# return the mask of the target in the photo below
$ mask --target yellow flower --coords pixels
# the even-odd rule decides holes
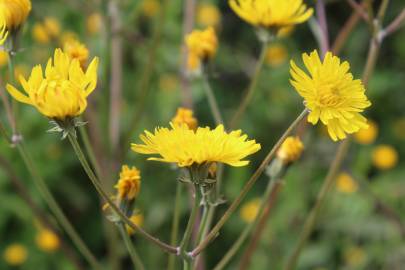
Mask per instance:
[[[176,163],[180,167],[190,166],[194,164],[201,164],[213,162],[219,162],[234,166],[245,166],[250,162],[241,159],[260,150],[260,145],[253,140],[247,140],[247,135],[242,135],[241,130],[233,131],[229,133],[225,133],[223,125],[219,125],[213,131],[208,127],[204,128],[200,127],[195,131],[189,129],[187,125],[180,126],[171,124],[171,129],[165,128],[156,128],[154,134],[145,130],[145,135],[141,135],[140,138],[146,144],[132,144],[132,150],[142,154],[158,154],[162,158],[154,157],[149,159],[163,162]]]
[[[35,41],[41,44],[46,44],[50,42],[50,37],[44,25],[40,23],[35,23],[32,29],[32,36]]]
[[[80,62],[80,66],[85,69],[89,55],[89,51],[85,45],[76,40],[72,40],[67,42],[64,45],[64,52],[69,55],[70,59],[76,59]]]
[[[360,80],[353,80],[353,76],[349,71],[350,66],[348,62],[341,63],[339,58],[328,52],[322,63],[317,52],[314,51],[309,55],[305,53],[302,56],[304,63],[309,72],[309,76],[292,61],[290,71],[292,78],[290,81],[299,94],[305,99],[305,105],[310,111],[307,121],[315,125],[319,120],[328,127],[328,132],[331,138],[335,141],[346,138],[346,133],[350,134],[358,131],[362,128],[368,128],[367,120],[359,113],[371,105],[365,94],[365,88]]]
[[[347,173],[343,172],[339,174],[336,179],[336,184],[337,190],[343,193],[352,193],[357,191],[358,190],[358,186],[357,182]]]
[[[269,46],[266,53],[266,62],[270,65],[275,67],[280,65],[284,63],[285,62],[288,55],[287,49],[283,45],[279,44],[275,44],[270,46]]]
[[[38,233],[36,237],[36,243],[39,248],[40,249],[46,252],[52,252],[58,249],[60,245],[60,241],[58,237],[55,233],[50,230],[46,229],[41,229]]]
[[[197,129],[198,124],[197,119],[193,117],[193,111],[189,109],[180,107],[179,109],[178,107],[175,117],[172,118],[171,122],[175,125],[180,125],[186,124],[190,129],[195,130]]]
[[[140,171],[135,167],[130,168],[126,165],[123,165],[120,173],[120,177],[118,182],[116,186],[114,187],[118,189],[118,195],[120,199],[126,199],[131,200],[135,198],[136,198],[140,191],[141,184],[141,180]]]
[[[354,269],[358,269],[358,267],[362,265],[365,261],[367,256],[365,252],[361,247],[353,246],[344,250],[343,254],[345,263],[351,268]]]
[[[3,17],[5,19],[7,27],[9,30],[13,30],[21,26],[25,21],[28,16],[28,15],[31,10],[31,1],[29,0],[0,0],[0,17]]]
[[[4,51],[1,51],[0,49],[0,67],[2,67],[8,64],[8,53]]]
[[[240,214],[241,219],[247,223],[252,223],[255,219],[258,213],[260,205],[261,202],[259,198],[257,198],[248,202],[241,207]]]
[[[102,18],[101,14],[96,12],[97,13],[93,13],[87,17],[86,26],[88,32],[91,34],[95,34],[100,32],[102,24]]]
[[[144,216],[142,214],[138,213],[139,214],[132,215],[130,218],[130,219],[133,223],[139,227],[141,227],[143,225],[144,221]],[[135,232],[132,228],[127,225],[126,224],[127,233],[130,235],[134,234]]]
[[[5,252],[4,250],[3,256],[4,260],[7,264],[15,266],[23,264],[26,260],[28,256],[28,254],[27,250],[24,245],[14,243],[6,247]]]
[[[304,150],[304,146],[302,142],[299,137],[296,137],[290,136],[283,142],[281,146],[277,152],[277,157],[283,161],[283,163],[290,163],[295,161],[299,159],[303,150]]]
[[[204,62],[215,56],[217,50],[218,44],[217,35],[216,37],[215,31],[213,27],[209,27],[202,31],[198,30],[194,30],[184,38],[188,49],[189,54],[188,65],[190,70],[194,70],[200,66],[201,62]]]
[[[1,14],[0,15],[0,45],[4,44],[5,41],[8,35],[8,31],[6,31],[6,22],[4,16],[3,18]]]
[[[377,124],[373,121],[368,121],[368,128],[364,129],[362,129],[356,133],[354,134],[354,138],[358,143],[366,145],[368,144],[372,144],[376,139],[378,134],[378,128]]]
[[[270,29],[276,31],[283,27],[290,26],[304,22],[310,18],[313,12],[312,8],[307,9],[306,5],[304,4],[302,0],[282,0],[284,1],[276,0],[229,0],[229,5],[240,18],[257,27]]]
[[[53,37],[51,38],[56,38],[60,33],[60,25],[59,21],[55,18],[51,17],[46,17],[44,20],[43,24],[49,36]]]
[[[27,81],[24,77],[20,76],[20,82],[26,94],[24,94],[11,85],[7,84],[7,90],[17,101],[34,106],[41,114],[52,119],[63,121],[67,118],[71,118],[79,115],[87,108],[87,98],[96,87],[97,79],[97,74],[98,58],[93,59],[86,72],[83,71],[77,59],[70,59],[68,55],[61,50],[56,48],[53,61],[49,58],[45,71],[45,78],[43,72],[42,67],[38,65],[32,69],[31,75]]]
[[[160,5],[159,1],[155,0],[144,0],[141,5],[141,10],[143,14],[147,17],[154,17],[158,13],[160,9]]]
[[[373,149],[372,154],[372,161],[373,165],[379,169],[384,170],[390,169],[394,167],[395,167],[398,162],[398,154],[396,150],[392,146],[388,145],[379,145]]]
[[[167,91],[171,91],[176,90],[177,86],[178,88],[179,82],[177,76],[173,74],[164,74],[160,76],[159,82],[159,86],[161,90]]]
[[[59,41],[62,46],[66,43],[70,42],[74,42],[74,41],[78,40],[78,36],[75,32],[71,31],[67,31],[63,32],[60,38],[60,41]]]
[[[219,10],[215,5],[207,3],[203,3],[198,6],[197,13],[197,19],[196,19],[198,24],[204,27],[210,27],[208,26],[216,27],[220,22],[221,18],[221,14]]]

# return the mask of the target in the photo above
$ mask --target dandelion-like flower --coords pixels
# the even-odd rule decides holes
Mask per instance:
[[[19,79],[25,93],[23,93],[10,84],[7,85],[7,90],[17,101],[34,106],[43,115],[57,121],[64,121],[76,117],[83,113],[87,106],[87,98],[96,87],[97,79],[98,58],[94,58],[85,73],[77,59],[72,59],[60,49],[56,49],[53,60],[49,59],[44,74],[41,66],[38,65],[33,68],[28,81],[21,75]]]
[[[309,55],[305,53],[302,55],[303,61],[310,75],[301,70],[292,60],[290,72],[292,77],[290,81],[299,94],[305,99],[305,105],[310,111],[308,117],[308,121],[314,125],[320,120],[327,127],[330,137],[335,141],[346,138],[346,134],[351,134],[368,127],[366,118],[359,114],[371,105],[365,94],[365,89],[362,83],[359,79],[354,80],[353,75],[349,72],[350,66],[347,61],[341,63],[340,59],[329,52],[326,54],[325,59],[321,61],[317,52],[315,50]]]
[[[190,70],[194,70],[200,67],[201,63],[203,63],[215,56],[217,50],[218,44],[217,36],[213,27],[209,27],[202,31],[198,30],[193,31],[186,36],[185,40],[188,50],[189,55],[188,56],[188,66]]]
[[[19,28],[26,20],[31,10],[32,6],[30,0],[0,0],[0,17],[2,17],[6,20],[6,25],[9,30],[13,30]]]
[[[175,117],[172,118],[171,122],[175,125],[181,125],[186,124],[190,129],[194,130],[196,129],[198,125],[198,121],[197,120],[193,115],[193,111],[189,109],[180,107],[179,109],[178,107]]]
[[[6,29],[6,22],[5,20],[1,15],[0,13],[0,45],[2,45],[5,41],[8,35],[8,31]]]
[[[84,69],[86,66],[89,55],[89,51],[85,45],[76,40],[71,40],[64,43],[64,52],[69,55],[70,58],[79,60],[81,67]]]
[[[114,187],[118,189],[118,197],[121,199],[126,199],[131,200],[135,198],[139,194],[141,185],[141,180],[140,171],[135,167],[130,168],[126,165],[123,165],[120,173],[120,177],[118,182],[116,186]]]
[[[283,163],[290,163],[295,161],[299,159],[304,149],[304,146],[302,142],[299,137],[296,137],[290,136],[283,142],[281,146],[277,152],[277,157],[282,160]]]
[[[282,28],[305,22],[307,20],[312,16],[313,12],[312,8],[307,8],[302,0],[233,0],[229,0],[229,5],[240,18],[257,27],[267,29],[275,32],[276,33]]]

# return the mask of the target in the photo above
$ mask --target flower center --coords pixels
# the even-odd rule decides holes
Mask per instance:
[[[331,84],[327,83],[325,84],[320,86],[320,91],[318,97],[318,105],[324,107],[335,107],[339,105],[341,103],[342,99],[340,95],[339,96],[339,91],[337,87]]]

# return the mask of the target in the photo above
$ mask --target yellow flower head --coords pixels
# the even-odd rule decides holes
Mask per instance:
[[[240,18],[257,27],[278,31],[282,27],[290,26],[304,22],[311,17],[313,12],[312,8],[307,9],[306,5],[300,0],[229,0],[229,5]]]
[[[59,21],[55,18],[51,17],[46,17],[44,20],[43,24],[49,36],[50,36],[53,38],[55,38],[59,36],[61,30]]]
[[[87,108],[87,96],[95,89],[97,81],[97,76],[98,58],[93,59],[86,72],[83,71],[77,59],[72,59],[60,49],[56,49],[53,60],[49,58],[45,71],[45,77],[40,64],[33,68],[28,81],[21,75],[19,79],[25,92],[24,94],[8,83],[7,90],[17,101],[34,106],[41,114],[52,119],[64,121],[67,118],[72,118],[81,114]]]
[[[282,64],[286,61],[288,54],[288,52],[284,45],[279,44],[275,44],[270,46],[269,46],[266,53],[266,62],[270,65],[274,67],[276,67]]]
[[[23,264],[26,260],[28,256],[28,254],[27,249],[23,245],[14,243],[6,247],[6,248],[3,254],[4,261],[8,264],[11,265],[15,266]]]
[[[8,35],[8,31],[6,31],[6,22],[4,16],[3,18],[1,14],[0,15],[0,45],[4,44],[5,41]]]
[[[130,168],[126,165],[123,165],[120,173],[120,177],[118,182],[116,186],[114,187],[118,189],[118,195],[120,199],[126,199],[131,200],[135,198],[139,194],[141,185],[141,180],[140,171],[135,167]]]
[[[216,37],[215,31],[213,27],[209,27],[202,31],[198,30],[194,30],[184,38],[189,52],[188,65],[190,70],[194,70],[200,66],[201,62],[205,62],[215,56],[217,50],[218,44],[217,35]]]
[[[358,187],[358,185],[356,181],[347,173],[343,172],[338,175],[336,179],[336,184],[337,190],[343,193],[352,193],[357,191]]]
[[[144,16],[145,15],[147,17],[154,17],[158,13],[160,9],[160,5],[159,1],[155,0],[143,0],[142,4],[141,5],[141,10]]]
[[[102,24],[102,18],[101,14],[96,12],[97,13],[93,13],[87,17],[86,26],[88,32],[91,34],[95,34],[99,32],[100,32]]]
[[[299,94],[305,99],[305,105],[310,110],[308,121],[314,125],[320,120],[327,126],[330,137],[335,141],[346,138],[346,133],[350,134],[358,131],[362,128],[368,128],[367,120],[359,113],[371,105],[365,94],[365,88],[360,80],[354,80],[352,75],[349,71],[350,66],[348,62],[341,63],[340,59],[328,51],[322,63],[317,52],[313,51],[310,55],[304,53],[302,57],[305,65],[309,72],[309,76],[292,61],[290,71],[292,78],[290,81]]]
[[[358,131],[358,132],[354,134],[354,138],[358,143],[366,145],[371,144],[376,140],[378,133],[378,128],[377,124],[373,121],[368,121],[368,128],[362,129]]]
[[[46,229],[41,229],[38,233],[36,237],[36,243],[39,248],[40,249],[46,252],[51,252],[55,251],[59,248],[60,244],[60,241],[58,237],[55,233],[50,230]]]
[[[180,107],[180,108],[177,109],[177,112],[174,118],[172,118],[171,122],[175,125],[180,125],[186,124],[190,129],[195,130],[197,129],[198,124],[197,119],[193,117],[193,111],[189,109]]]
[[[29,13],[31,10],[31,1],[29,0],[0,0],[0,17],[3,17],[5,19],[7,28],[10,30],[13,30],[19,27],[24,23],[27,18]]]
[[[295,161],[299,159],[303,150],[304,150],[304,146],[302,142],[299,137],[296,137],[290,136],[283,142],[281,146],[277,152],[277,157],[283,161],[283,163],[290,163]]]
[[[41,44],[45,44],[49,43],[51,38],[48,34],[46,27],[42,24],[40,23],[35,23],[32,28],[32,32],[31,32],[33,39],[37,42]]]
[[[197,13],[197,17],[196,19],[198,24],[204,27],[208,27],[210,26],[215,27],[220,23],[221,19],[221,14],[219,10],[215,5],[207,3],[203,3],[198,6]]]
[[[225,133],[223,125],[219,125],[213,131],[208,127],[204,128],[200,127],[195,131],[189,129],[187,125],[175,125],[171,124],[171,129],[167,128],[156,128],[154,134],[145,130],[145,135],[141,135],[140,138],[146,144],[132,144],[132,150],[142,154],[158,154],[162,158],[154,157],[149,159],[163,162],[176,163],[180,167],[190,166],[194,164],[201,164],[215,162],[219,162],[234,166],[245,166],[250,162],[242,159],[260,150],[260,145],[253,140],[247,140],[247,135],[242,135],[241,130],[233,131],[229,133]]]
[[[84,69],[86,66],[89,55],[89,51],[85,45],[76,40],[71,40],[64,43],[64,52],[69,55],[70,59],[76,59],[80,62],[80,66]]]
[[[373,165],[379,169],[384,170],[390,169],[394,167],[395,167],[398,162],[398,154],[396,150],[396,149],[389,145],[380,145],[376,147],[375,147],[372,152],[372,159]]]
[[[139,227],[141,227],[142,226],[144,222],[144,218],[143,214],[139,213],[138,214],[132,215],[130,218],[130,219],[133,223]],[[131,235],[133,235],[135,232],[132,228],[127,225],[126,224],[126,229],[128,234]]]
[[[260,205],[261,202],[259,198],[257,198],[248,202],[242,206],[240,212],[240,216],[244,222],[245,221],[247,223],[252,223],[255,219],[258,213]]]

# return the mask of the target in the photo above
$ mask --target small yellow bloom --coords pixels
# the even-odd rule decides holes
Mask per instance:
[[[4,44],[5,41],[8,35],[8,31],[6,29],[7,25],[6,27],[6,22],[4,16],[3,18],[1,14],[0,15],[0,45]]]
[[[41,114],[52,119],[63,121],[67,118],[72,118],[80,115],[87,108],[87,98],[96,87],[97,79],[97,74],[98,58],[93,59],[86,72],[83,71],[77,59],[72,59],[60,49],[56,49],[53,60],[49,58],[45,71],[45,78],[43,72],[42,67],[38,65],[32,69],[31,75],[27,81],[24,77],[20,76],[20,82],[26,94],[24,94],[11,85],[7,84],[7,90],[17,101],[34,106]]]
[[[18,28],[24,23],[28,16],[32,8],[30,0],[0,0],[0,17],[3,17],[5,19],[8,30],[13,30]]]
[[[100,13],[96,12],[88,16],[86,23],[86,27],[88,32],[91,34],[96,34],[100,32],[102,25],[102,17]]]
[[[202,31],[198,30],[194,30],[184,38],[188,49],[189,54],[188,65],[190,70],[194,70],[200,66],[202,61],[202,64],[215,56],[217,50],[218,44],[217,35],[216,37],[215,31],[213,27],[209,27]]]
[[[360,80],[353,80],[353,75],[349,72],[350,66],[346,61],[342,63],[338,57],[334,56],[330,52],[326,53],[325,58],[322,63],[316,50],[309,55],[305,53],[302,56],[304,63],[309,72],[309,76],[292,61],[290,71],[292,78],[290,81],[296,90],[305,99],[305,105],[310,111],[307,121],[315,125],[320,119],[323,124],[327,126],[330,137],[335,141],[346,138],[346,134],[354,133],[363,128],[368,128],[367,120],[359,113],[371,105],[365,94],[365,88]]]
[[[367,255],[364,250],[361,247],[353,246],[344,250],[343,254],[345,263],[352,269],[358,269],[358,267],[362,265],[365,262]]]
[[[247,223],[252,223],[255,219],[258,213],[260,207],[261,199],[260,201],[259,197],[248,202],[241,207],[240,214],[241,219]]]
[[[59,247],[60,245],[60,241],[58,237],[55,233],[50,230],[46,229],[41,229],[38,233],[35,240],[38,247],[43,251],[47,252],[51,252],[56,251]]]
[[[27,249],[23,245],[14,243],[6,247],[6,248],[3,254],[4,261],[8,264],[14,266],[21,265],[27,260],[28,254]]]
[[[270,65],[274,67],[276,67],[284,63],[286,60],[288,56],[288,52],[284,45],[279,44],[275,44],[268,47],[266,54],[266,62]]]
[[[195,130],[197,129],[198,123],[197,119],[193,117],[193,111],[189,109],[180,107],[179,109],[178,107],[175,117],[172,118],[171,122],[175,125],[180,125],[186,124],[190,129]]]
[[[299,137],[296,137],[290,136],[283,142],[281,146],[277,152],[277,157],[283,161],[283,163],[290,163],[295,161],[299,159],[304,149],[304,146],[302,142]]]
[[[60,39],[59,43],[63,46],[65,44],[69,42],[73,42],[77,40],[78,40],[78,36],[75,32],[71,31],[67,31],[63,32],[60,38]]]
[[[55,18],[51,17],[46,17],[44,20],[43,24],[47,32],[50,37],[55,38],[59,36],[61,29],[59,21]]]
[[[398,154],[396,150],[396,149],[389,145],[379,145],[373,149],[372,154],[372,161],[373,165],[379,169],[384,170],[390,169],[396,166],[398,162]]]
[[[50,42],[50,37],[44,25],[40,23],[35,23],[33,27],[32,28],[32,36],[35,41],[41,44],[46,44]]]
[[[141,7],[142,14],[146,16],[147,17],[153,17],[158,14],[158,13],[160,9],[160,2],[156,0],[143,0]]]
[[[376,140],[378,133],[378,128],[377,124],[373,121],[368,121],[368,128],[362,129],[355,133],[353,137],[358,143],[366,145],[371,144]]]
[[[159,82],[159,86],[161,90],[168,91],[175,91],[179,84],[179,81],[176,75],[172,74],[164,74],[160,76]]]
[[[143,214],[138,213],[140,214],[131,215],[130,219],[133,223],[139,227],[141,227],[142,226],[144,222],[144,218]],[[128,234],[131,235],[133,235],[135,232],[132,228],[127,225],[126,224],[126,229]]]
[[[196,19],[198,24],[204,27],[214,27],[218,26],[221,20],[221,14],[219,10],[215,5],[207,3],[203,3],[198,6],[197,13],[197,19]]]
[[[264,28],[276,31],[283,27],[290,26],[304,22],[312,16],[313,12],[312,8],[307,9],[306,5],[304,4],[302,0],[282,0],[284,1],[276,0],[229,0],[229,5],[240,18],[257,27]]]
[[[72,40],[67,42],[64,45],[64,52],[68,54],[71,59],[76,59],[80,62],[80,66],[85,69],[89,55],[89,51],[85,45],[76,40]]]
[[[8,64],[8,53],[4,51],[0,50],[0,67],[2,67]]]
[[[339,174],[336,179],[336,184],[337,190],[343,193],[352,193],[357,191],[358,190],[358,186],[357,182],[347,173],[343,172]]]
[[[149,158],[149,160],[154,160],[163,162],[176,163],[180,167],[190,166],[194,164],[199,164],[215,162],[219,162],[234,166],[245,166],[250,162],[242,159],[260,150],[260,144],[257,144],[255,140],[247,140],[247,135],[242,135],[241,130],[233,131],[229,133],[225,133],[223,125],[219,125],[213,131],[208,127],[204,128],[200,127],[195,131],[189,129],[187,125],[180,126],[171,124],[171,129],[167,128],[156,128],[153,134],[145,130],[145,135],[141,135],[140,138],[146,144],[132,144],[132,150],[142,154],[157,154],[161,156],[160,158],[156,157]]]
[[[140,171],[135,167],[130,168],[126,165],[123,165],[120,173],[120,177],[118,182],[116,186],[114,187],[118,189],[118,195],[120,199],[126,199],[131,200],[135,198],[136,198],[140,191],[141,184],[141,180]]]

